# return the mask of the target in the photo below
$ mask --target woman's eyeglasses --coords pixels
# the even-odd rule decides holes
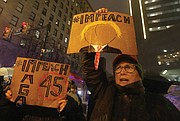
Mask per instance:
[[[115,70],[115,74],[117,74],[121,72],[124,67],[124,69],[125,71],[129,73],[133,73],[135,71],[136,67],[136,65],[134,64],[127,64],[123,66],[121,66],[121,65],[116,68]]]

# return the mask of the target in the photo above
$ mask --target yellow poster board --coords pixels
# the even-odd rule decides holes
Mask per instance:
[[[92,12],[88,12],[86,13],[78,14],[73,17],[71,30],[70,39],[67,52],[69,55],[69,53],[90,52],[101,52],[120,53],[132,55],[137,55],[136,37],[135,36],[134,25],[133,21],[132,16],[129,15],[116,12],[100,13]]]
[[[38,60],[37,59],[25,58],[18,57],[14,68],[14,72],[12,77],[12,81],[10,87],[11,90],[13,95],[12,100],[17,103],[21,103],[31,105],[35,105],[39,106],[57,108],[58,104],[57,102],[61,99],[65,98],[67,93],[68,79],[67,81],[70,70],[70,65],[59,63],[50,62]]]

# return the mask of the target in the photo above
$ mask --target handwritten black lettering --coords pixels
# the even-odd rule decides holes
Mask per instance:
[[[24,96],[19,96],[21,95],[17,96],[16,100],[15,98],[15,103],[17,103],[19,101],[23,102],[20,104],[26,104],[26,97]]]
[[[20,81],[23,82],[26,80],[29,80],[31,85],[32,83],[33,85],[33,75],[31,75],[25,74],[22,80]]]
[[[50,75],[46,77],[45,80],[40,83],[40,87],[46,87],[46,90],[45,97],[48,97],[49,95],[51,83],[52,79],[52,75]]]
[[[59,74],[63,75],[67,75],[68,70],[69,66],[67,65],[61,65],[60,68]]]
[[[62,90],[62,85],[58,84],[58,81],[63,81],[64,78],[62,77],[54,77],[53,87],[54,86],[58,88],[58,93],[57,95],[54,91],[50,91],[51,94],[56,97],[57,96],[61,94]]]

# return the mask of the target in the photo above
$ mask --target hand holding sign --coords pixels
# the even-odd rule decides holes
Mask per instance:
[[[66,64],[56,63],[43,61],[35,59],[22,58],[18,57],[16,61],[16,65],[14,68],[14,73],[12,78],[11,89],[11,90],[13,94],[12,101],[17,103],[21,103],[25,104],[42,106],[47,107],[52,107],[57,108],[57,104],[53,102],[55,102],[59,101],[61,99],[65,99],[66,97],[68,81],[67,80],[69,74],[70,68],[70,66]]]
[[[100,52],[117,53],[120,53],[132,55],[137,55],[136,39],[135,38],[134,26],[132,17],[130,15],[114,12],[103,13],[107,11],[106,9],[101,9],[96,12],[89,12],[76,15],[73,17],[73,21],[71,30],[71,34],[67,52],[68,53],[90,52],[97,52],[97,47],[101,45],[102,48]],[[104,12],[102,13],[99,12]]]

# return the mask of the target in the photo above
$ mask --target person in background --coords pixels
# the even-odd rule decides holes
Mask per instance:
[[[168,90],[167,94],[163,95],[172,102],[178,109],[180,112],[180,84],[175,84],[177,85],[173,84],[175,85],[171,85]]]
[[[9,100],[6,99],[5,92],[7,88],[8,90],[8,85],[5,85],[5,83],[4,76],[0,76],[0,121],[6,121],[7,120],[9,116],[8,113],[11,109],[11,105],[9,104],[11,104]]]
[[[84,81],[85,81],[89,91],[91,92],[94,103],[94,107],[90,116],[90,121],[180,121],[180,113],[176,107],[167,99],[162,95],[145,91],[145,89],[142,82],[143,78],[143,73],[141,65],[138,61],[136,56],[132,56],[120,53],[114,60],[112,66],[113,66],[114,80],[115,81],[111,81],[107,79],[105,70],[101,66],[96,70],[94,66],[94,61],[95,53],[90,53],[84,52],[82,56],[82,71],[84,75]],[[103,8],[96,11],[100,13],[107,12],[107,8]]]
[[[77,102],[79,110],[81,113],[82,115],[84,111],[83,112],[83,108],[82,101],[78,93],[77,92],[77,87],[75,83],[73,81],[71,85],[70,84],[70,89],[67,94],[68,95],[70,96]],[[85,120],[85,116],[84,115],[80,116],[83,118],[80,120]]]
[[[69,91],[68,90],[68,95],[72,97],[78,104],[79,106],[82,102],[82,101],[80,97],[77,92],[77,86],[74,84],[72,84]]]

